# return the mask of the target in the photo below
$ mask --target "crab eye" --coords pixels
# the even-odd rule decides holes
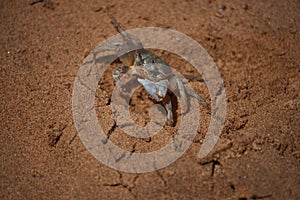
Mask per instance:
[[[137,52],[136,60],[136,64],[143,64],[144,62],[142,58],[142,57],[141,53]]]

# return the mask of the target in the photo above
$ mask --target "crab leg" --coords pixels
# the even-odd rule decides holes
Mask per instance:
[[[181,97],[186,101],[186,93],[191,96],[195,98],[204,106],[208,109],[209,109],[208,105],[207,104],[203,98],[197,93],[193,90],[189,88],[184,86],[183,82],[178,78],[177,80],[177,84],[179,91]],[[191,75],[183,75],[183,77],[198,80],[196,81],[204,82],[204,80],[195,76]]]
[[[167,112],[167,124],[171,126],[172,124],[173,126],[173,117],[172,106],[171,99],[169,95],[168,94],[164,100],[164,105]]]
[[[140,40],[134,36],[129,34],[122,28],[118,22],[109,11],[108,14],[109,18],[110,16],[111,22],[117,30],[122,36],[124,39],[128,44],[128,45],[132,47],[133,46],[138,47],[140,50],[141,48],[142,50],[143,46]],[[133,41],[137,42],[136,43],[135,45]]]
[[[188,94],[194,97],[198,100],[200,101],[200,103],[208,109],[209,109],[209,108],[205,100],[198,94],[193,90],[189,88],[186,87],[186,90]]]
[[[189,79],[193,79],[199,81],[200,82],[204,82],[204,79],[194,76],[193,75],[183,74],[182,76],[185,78]]]
[[[185,103],[187,98],[186,97],[185,89],[184,85],[180,79],[177,79],[176,82],[177,82],[178,90],[179,90],[180,96],[183,100]]]

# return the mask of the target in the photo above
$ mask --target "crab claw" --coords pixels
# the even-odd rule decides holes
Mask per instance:
[[[112,77],[113,77],[115,81],[117,86],[119,86],[120,82],[120,79],[121,73],[118,67],[116,70],[115,68],[113,72],[112,73]]]
[[[112,78],[113,77],[115,81],[117,86],[120,86],[120,77],[122,73],[125,73],[131,68],[127,66],[121,66],[113,70],[112,74]]]

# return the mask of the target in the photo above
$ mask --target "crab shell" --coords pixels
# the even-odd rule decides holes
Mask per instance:
[[[161,59],[150,51],[143,49],[136,51],[136,58],[133,67],[133,72],[134,74],[138,74],[141,78],[147,79],[154,82],[159,82],[159,81],[168,79],[172,74],[173,73],[171,68]]]
[[[153,98],[158,102],[162,101],[165,96],[166,96],[169,84],[169,79],[173,73],[172,69],[161,59],[150,51],[143,49],[136,51],[136,57],[133,67],[132,65],[133,70],[132,74],[139,75],[138,82],[142,84],[146,90],[151,96]]]

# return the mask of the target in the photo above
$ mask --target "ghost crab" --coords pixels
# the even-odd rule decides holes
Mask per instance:
[[[122,41],[117,40],[112,42],[99,51],[106,50],[124,51],[126,53],[119,57],[124,65],[114,69],[112,75],[118,87],[120,83],[120,78],[122,74],[137,75],[137,80],[144,88],[153,100],[163,104],[167,112],[167,124],[171,126],[174,124],[171,99],[168,94],[168,91],[173,91],[178,90],[183,102],[187,102],[187,94],[197,99],[207,110],[209,108],[205,100],[193,90],[185,86],[184,79],[187,78],[196,80],[200,82],[204,82],[204,80],[198,77],[191,75],[183,75],[174,72],[168,64],[167,64],[160,58],[150,51],[143,48],[143,46],[139,39],[134,36],[127,33],[110,13],[108,13],[112,23],[117,30],[121,35],[123,39]],[[126,52],[127,47],[130,47],[138,50]],[[96,60],[96,52],[94,52],[94,60]]]

